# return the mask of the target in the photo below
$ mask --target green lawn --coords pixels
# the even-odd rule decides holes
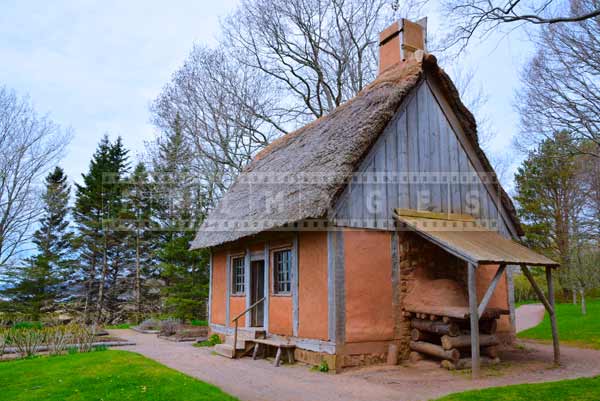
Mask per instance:
[[[110,350],[111,351],[85,353],[52,357],[40,357],[0,363],[0,399],[15,401],[31,401],[35,400],[56,401],[81,401],[85,400],[104,401],[146,400],[159,401],[208,401],[237,400],[215,387],[168,368],[158,363],[134,353]]]
[[[588,378],[536,384],[527,384],[502,387],[498,387],[453,394],[439,399],[437,401],[529,401],[536,401],[540,400],[549,401],[596,401],[600,400],[600,377]]]
[[[556,305],[557,321],[559,334],[559,338],[562,343],[578,346],[600,349],[600,300],[588,300],[587,307],[587,315],[581,315],[580,305],[576,305],[565,303]],[[549,319],[547,314],[541,324],[518,334],[518,338],[522,338],[551,341],[551,332]]]

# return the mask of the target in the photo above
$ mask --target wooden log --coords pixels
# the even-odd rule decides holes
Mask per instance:
[[[441,367],[445,368],[449,370],[455,370],[470,369],[472,366],[472,362],[470,358],[463,358],[455,362],[447,360],[443,360],[441,363]],[[492,366],[500,363],[500,359],[498,358],[481,357],[480,361],[482,366]]]
[[[415,351],[436,357],[453,361],[458,361],[460,358],[460,352],[456,349],[449,350],[445,350],[440,346],[438,345],[420,341],[410,341],[410,349]]]
[[[499,357],[499,354],[498,347],[494,345],[492,346],[481,347],[481,355],[487,356],[488,357],[494,359]]]
[[[468,334],[464,335],[456,336],[451,336],[445,335],[441,337],[441,341],[443,349],[448,350],[455,348],[462,348],[471,346],[471,336]],[[495,335],[480,335],[479,340],[479,346],[485,346],[496,345],[500,343]]]
[[[423,355],[420,353],[415,351],[411,351],[409,355],[409,360],[411,363],[415,363],[423,359]]]
[[[411,332],[411,340],[416,341],[424,341],[434,343],[439,343],[439,336],[436,336],[435,334],[424,331],[417,329],[412,329]]]
[[[448,323],[444,323],[439,321],[432,321],[420,319],[411,319],[411,326],[420,330],[441,335],[457,336],[460,335],[460,330],[459,325],[453,322]]]

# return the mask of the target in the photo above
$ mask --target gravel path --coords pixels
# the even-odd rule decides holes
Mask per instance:
[[[536,326],[543,320],[545,313],[545,307],[541,304],[526,304],[517,308],[515,312],[516,324],[516,329],[517,333]]]
[[[244,401],[350,401],[375,400],[379,401],[396,400],[427,400],[451,393],[470,389],[530,382],[553,381],[567,378],[600,375],[600,351],[562,347],[563,367],[552,368],[552,350],[550,346],[527,342],[501,353],[503,364],[492,369],[483,369],[483,378],[473,381],[464,373],[445,371],[434,362],[422,361],[415,365],[381,366],[352,370],[336,375],[318,373],[301,364],[276,368],[270,362],[263,360],[254,361],[250,358],[232,360],[213,354],[211,349],[195,348],[189,343],[176,343],[159,339],[154,335],[142,334],[127,330],[113,330],[114,335],[135,342],[135,346],[119,348],[139,353],[174,369],[215,385]]]

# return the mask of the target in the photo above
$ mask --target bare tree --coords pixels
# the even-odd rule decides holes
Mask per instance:
[[[27,243],[30,239],[32,225],[40,212],[41,200],[37,185],[42,175],[57,162],[71,136],[46,117],[41,117],[35,112],[28,99],[19,97],[5,87],[0,87],[0,268],[26,250]]]
[[[398,11],[398,3],[382,0],[245,0],[235,13],[225,20],[223,26],[227,42],[235,47],[238,62],[259,71],[263,76],[271,77],[282,95],[282,106],[289,117],[299,122],[305,122],[323,116],[357,93],[376,76],[378,34],[391,20]]]
[[[265,146],[276,136],[285,132],[282,119],[277,107],[279,95],[271,85],[270,80],[259,77],[255,71],[237,63],[221,49],[212,49],[196,46],[184,64],[175,74],[172,80],[163,90],[152,106],[154,122],[163,132],[181,131],[183,139],[193,151],[194,156],[190,161],[190,170],[207,192],[207,199],[218,199],[222,191],[226,189],[241,170],[256,153]]]
[[[596,145],[595,150],[600,144],[600,16],[576,23],[551,26],[544,28],[538,39],[538,50],[533,58],[523,71],[522,76],[524,91],[518,103],[523,131],[529,139],[539,140],[540,134],[546,137],[559,130],[566,130],[572,133],[577,141],[593,141]],[[590,10],[600,6],[600,0],[591,0],[585,4],[581,4],[581,9]],[[521,141],[526,147],[528,141]]]
[[[501,25],[510,24],[520,24],[548,25],[578,23],[594,19],[600,16],[600,4],[594,0],[444,0],[442,4],[445,14],[449,16],[446,24],[452,29],[448,42],[448,46],[460,44],[463,49],[475,34],[483,37],[500,28]]]

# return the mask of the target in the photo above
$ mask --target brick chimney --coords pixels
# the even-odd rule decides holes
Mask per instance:
[[[404,19],[395,22],[379,34],[379,74],[391,66],[406,60],[411,57],[414,52],[418,50],[426,50],[426,41],[427,19],[426,17],[414,22]]]

